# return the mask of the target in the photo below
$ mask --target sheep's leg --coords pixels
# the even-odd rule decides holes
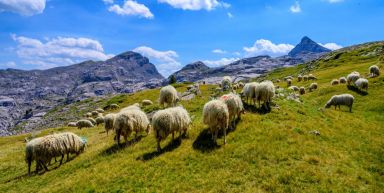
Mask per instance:
[[[46,165],[40,160],[40,164],[44,167],[45,171],[49,171]]]
[[[174,132],[172,132],[172,140],[174,140]]]
[[[216,143],[217,138],[218,134],[218,129],[216,129],[214,136],[214,142]]]
[[[69,151],[67,154],[67,162],[69,159]]]
[[[30,172],[31,164],[31,160],[28,160],[28,176],[30,176]]]
[[[120,143],[120,130],[117,130],[115,138],[116,138],[117,145],[121,144]]]
[[[160,152],[161,150],[160,144],[160,140],[157,140],[157,151]]]
[[[224,146],[226,143],[226,128],[224,128]]]
[[[64,154],[63,153],[61,157],[60,164],[58,165],[62,165],[62,162],[64,158]]]
[[[349,109],[350,112],[352,112],[352,106],[350,106]]]
[[[124,135],[124,141],[127,146],[128,143],[128,135]]]

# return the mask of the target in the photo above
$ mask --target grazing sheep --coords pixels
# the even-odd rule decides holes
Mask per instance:
[[[334,79],[331,81],[331,85],[334,85],[332,86],[337,85],[339,84],[339,80],[338,79]]]
[[[298,75],[297,80],[298,78],[298,82],[302,81],[303,80],[303,76],[302,75]]]
[[[40,138],[35,138],[26,143],[26,147],[25,154],[25,159],[28,165],[28,175],[30,175],[30,168],[33,161],[36,161],[36,172],[38,172],[38,170],[42,163],[41,162],[41,161],[36,159],[36,155],[35,153],[37,145],[42,141],[43,137],[38,137]]]
[[[88,120],[94,125],[96,125],[96,120],[92,118],[87,118],[87,120]]]
[[[97,116],[99,112],[97,111],[92,111],[91,114],[92,112],[92,116]]]
[[[339,106],[339,110],[341,105],[344,105],[349,107],[349,111],[352,112],[352,106],[354,101],[354,97],[350,94],[342,94],[340,95],[336,95],[332,96],[330,100],[326,103],[325,108],[330,108],[332,105],[335,106],[335,111],[337,106],[338,108]]]
[[[88,117],[92,117],[92,113],[90,112],[89,112],[85,114],[85,117],[90,118]]]
[[[84,120],[80,120],[76,122],[76,126],[79,127],[77,128],[81,130],[83,127],[90,128],[88,127],[93,127],[94,125],[91,121],[83,119]]]
[[[379,76],[380,74],[380,70],[378,66],[377,65],[373,65],[369,67],[370,76],[373,77]]]
[[[69,127],[77,127],[76,124],[76,122],[70,122],[66,125]]]
[[[304,75],[303,78],[304,81],[308,81],[308,75]]]
[[[102,117],[98,117],[95,119],[97,127],[99,124],[103,124],[104,122],[104,118]]]
[[[256,100],[255,91],[257,86],[258,88],[259,83],[257,82],[250,82],[252,83],[247,83],[243,88],[242,92],[245,98],[246,98],[246,100],[247,104],[249,99],[253,100],[254,105]]]
[[[353,83],[358,79],[360,78],[360,74],[357,72],[354,72],[350,73],[347,77],[347,81],[348,85],[352,85],[350,84]]]
[[[309,91],[312,92],[312,91],[317,89],[318,88],[318,84],[316,83],[311,83],[309,87]]]
[[[104,110],[100,108],[98,108],[94,111],[97,111],[99,113],[104,113]]]
[[[120,110],[120,112],[126,111],[129,110],[141,110],[139,103],[135,103],[135,104],[128,106]]]
[[[288,76],[283,78],[285,79],[283,80],[287,81],[289,79],[293,80],[294,79],[293,76]]]
[[[293,91],[299,91],[299,87],[297,86],[290,86],[289,89]]]
[[[339,83],[342,84],[343,84],[347,83],[347,79],[344,77],[340,77],[339,79]]]
[[[288,79],[286,80],[287,84],[287,87],[290,87],[292,84],[292,79]]]
[[[119,105],[112,103],[114,104],[110,104],[109,107],[111,109],[118,109],[119,107]]]
[[[309,74],[308,76],[308,80],[317,80],[317,79],[313,74]]]
[[[137,139],[137,136],[140,132],[145,131],[148,133],[150,128],[149,121],[146,115],[143,111],[134,109],[130,110],[122,111],[116,115],[114,123],[114,128],[116,135],[116,141],[119,146],[120,142],[120,136],[121,134],[124,138],[126,144],[127,143],[127,139],[134,130],[135,132],[135,139]]]
[[[238,89],[238,85],[236,84],[235,84],[232,86],[233,90],[237,90]]]
[[[258,101],[260,108],[260,102],[263,102],[263,106],[267,107],[266,108],[266,109],[270,109],[270,102],[271,102],[273,97],[274,97],[275,92],[275,88],[273,83],[270,81],[263,81],[256,87],[255,91],[256,101]]]
[[[209,126],[210,132],[211,132],[213,141],[216,143],[217,135],[218,135],[218,131],[222,129],[224,134],[224,144],[226,144],[226,131],[228,127],[229,121],[229,114],[227,105],[222,101],[220,100],[212,100],[205,104],[203,110],[203,123]]]
[[[305,93],[305,88],[304,87],[300,87],[299,90],[300,95],[304,95]]]
[[[186,134],[188,128],[192,121],[188,113],[184,108],[179,106],[180,107],[175,107],[157,111],[153,116],[152,118],[152,122],[153,130],[155,134],[155,137],[157,141],[157,151],[161,150],[160,142],[165,139],[168,135],[172,133],[172,140],[174,140],[174,134],[175,132],[179,132],[179,136],[183,135],[181,134]]]
[[[161,87],[160,93],[159,102],[164,108],[166,104],[168,107],[169,105],[173,107],[173,105],[174,107],[179,100],[179,98],[176,90],[173,86],[169,85],[162,88]]]
[[[368,89],[368,80],[364,78],[358,78],[360,79],[356,80],[355,84],[356,86],[359,90],[363,90],[363,89],[367,91]]]
[[[230,127],[233,128],[235,127],[235,122],[236,118],[240,119],[241,117],[241,113],[244,113],[244,107],[241,98],[236,94],[235,94],[232,93],[221,96],[220,99],[221,101],[225,102],[228,108],[229,115]]]
[[[143,106],[153,105],[153,102],[150,100],[143,100],[142,103]]]
[[[232,79],[228,76],[224,76],[221,83],[221,87],[223,90],[224,91],[228,90],[232,90]]]
[[[114,123],[115,117],[116,115],[112,113],[108,114],[104,117],[104,126],[107,134],[108,136],[108,131],[113,129],[114,127]]]
[[[277,79],[276,82],[279,83],[282,81],[279,79]]]

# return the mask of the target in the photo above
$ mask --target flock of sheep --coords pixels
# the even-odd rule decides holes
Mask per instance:
[[[104,109],[99,109],[85,114],[85,118],[78,121],[68,123],[68,126],[78,127],[80,129],[87,127],[93,127],[94,125],[103,124],[107,134],[112,129],[115,133],[114,139],[119,146],[120,144],[120,136],[124,136],[125,144],[133,132],[135,141],[140,134],[144,132],[148,135],[152,130],[157,143],[157,151],[161,151],[161,147],[160,142],[164,140],[172,133],[172,141],[177,132],[180,137],[186,134],[190,125],[192,124],[192,120],[187,110],[181,106],[176,106],[180,99],[177,91],[173,86],[169,85],[161,88],[159,98],[159,103],[164,109],[156,111],[150,118],[142,110],[140,106],[152,105],[154,103],[149,100],[143,100],[141,104],[137,103],[123,108],[117,113],[110,113],[104,116]],[[259,108],[263,107],[270,110],[270,105],[276,93],[276,87],[272,81],[267,80],[259,83],[257,82],[244,83],[240,82],[233,84],[230,77],[223,77],[220,87],[220,91],[230,91],[229,95],[228,93],[209,101],[205,104],[203,110],[203,123],[208,126],[213,140],[215,143],[220,129],[224,135],[224,145],[226,142],[226,134],[228,129],[234,129],[236,119],[240,119],[244,111],[243,101],[254,105],[258,104]],[[60,165],[66,153],[69,160],[69,154],[74,153],[78,154],[82,152],[86,145],[86,140],[70,132],[65,133],[55,134],[33,139],[27,143],[26,150],[26,158],[28,165],[28,174],[30,174],[31,161],[36,161],[36,172],[41,168],[48,170],[46,165],[50,163],[51,159],[61,156]],[[348,94],[334,95],[326,104],[325,109],[331,106],[340,107],[342,105],[348,106],[351,112],[354,99],[352,95]],[[364,89],[368,89],[368,81],[360,76],[359,72],[353,72],[347,76],[347,78],[342,77],[338,79],[338,83],[346,83],[350,84],[354,83],[358,88]],[[305,88],[292,85],[293,76],[289,76],[284,78],[290,91],[297,91],[301,94],[305,94]],[[317,79],[313,74],[296,77],[298,81],[308,81]],[[379,76],[381,70],[376,66],[370,66],[370,76]],[[318,88],[317,83],[311,83],[308,89],[312,91]],[[199,85],[194,84],[187,89],[199,89]],[[119,108],[118,104],[112,104],[108,106],[112,109]],[[235,93],[237,89],[242,89],[240,95]],[[336,85],[333,80],[331,84]]]

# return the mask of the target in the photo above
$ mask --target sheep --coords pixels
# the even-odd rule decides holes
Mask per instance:
[[[140,105],[137,103],[134,104],[129,106],[128,106],[120,110],[120,112],[121,112],[134,109],[135,110],[141,110]]]
[[[97,111],[93,111],[91,112],[92,116],[97,116],[99,112]]]
[[[186,133],[192,121],[188,113],[183,107],[180,106],[157,111],[153,116],[152,119],[152,125],[156,140],[157,140],[157,151],[161,151],[160,141],[165,140],[168,135],[172,133],[172,140],[174,140],[174,134],[175,132],[179,132],[179,136]]]
[[[37,173],[40,167],[44,167],[45,170],[48,171],[48,168],[46,167],[46,163],[49,163],[52,158],[56,158],[57,156],[61,156],[60,165],[61,165],[65,154],[67,154],[67,162],[69,159],[69,153],[76,153],[77,155],[82,152],[83,152],[86,144],[86,141],[82,139],[78,136],[70,132],[63,133],[55,134],[33,139],[27,143],[26,148],[26,161],[28,165],[28,175],[30,175],[30,168],[32,161],[36,161],[36,171]]]
[[[238,86],[239,88],[243,88],[244,87],[244,83],[242,82],[238,82]]]
[[[97,127],[99,124],[103,124],[104,122],[104,117],[97,117],[95,120],[96,122]]]
[[[282,81],[279,79],[277,79],[276,82],[279,83]]]
[[[164,108],[166,104],[168,107],[169,105],[173,107],[174,106],[176,105],[179,100],[179,98],[176,90],[173,86],[169,85],[162,88],[161,87],[160,93],[159,102]]]
[[[246,98],[246,102],[248,103],[248,99],[252,99],[255,105],[255,91],[256,87],[260,84],[257,82],[250,82],[252,83],[247,83],[243,88],[242,92],[245,98]]]
[[[104,110],[100,108],[98,108],[94,111],[97,111],[99,113],[104,113]]]
[[[113,129],[114,127],[114,123],[115,117],[116,115],[112,113],[108,114],[104,117],[104,126],[107,134],[108,136],[108,131]]]
[[[308,75],[304,75],[303,78],[304,81],[308,81]]]
[[[236,118],[240,119],[241,118],[241,114],[244,113],[244,107],[241,98],[236,94],[235,94],[232,93],[221,96],[220,99],[221,101],[225,102],[228,108],[229,116],[230,127],[234,128],[235,126],[235,120]]]
[[[347,83],[347,79],[344,77],[340,77],[339,79],[339,83],[342,84],[343,84]]]
[[[297,86],[290,86],[289,89],[293,91],[299,91],[299,87]]]
[[[220,100],[213,100],[208,102],[204,105],[203,112],[203,123],[209,126],[210,132],[211,132],[213,141],[216,143],[217,136],[219,130],[223,130],[224,136],[224,144],[226,144],[226,131],[228,127],[229,121],[229,113],[227,105],[222,101]]]
[[[305,88],[304,87],[300,87],[299,90],[300,95],[304,95],[305,93]]]
[[[335,106],[335,111],[337,106],[338,106],[340,110],[340,106],[343,105],[350,107],[349,108],[349,112],[352,112],[352,106],[354,101],[354,97],[350,94],[339,94],[341,95],[336,95],[332,96],[330,100],[325,104],[325,108],[330,108],[332,105]]]
[[[287,84],[287,87],[290,87],[292,84],[292,79],[288,79],[286,80]]]
[[[142,103],[143,107],[144,106],[152,105],[154,103],[150,100],[143,100]]]
[[[66,125],[69,127],[77,127],[76,124],[76,122],[70,122]]]
[[[289,79],[293,80],[294,79],[293,76],[288,76],[284,77],[284,80],[287,81]]]
[[[309,91],[312,92],[312,91],[317,89],[318,88],[318,84],[316,83],[311,83],[309,87]]]
[[[302,75],[298,75],[297,80],[298,78],[298,82],[302,81],[303,78]]]
[[[237,90],[238,89],[238,85],[236,84],[235,83],[232,87],[233,90]]]
[[[367,91],[368,89],[368,80],[364,78],[358,78],[360,79],[356,80],[355,84],[359,90],[362,90],[363,89]]]
[[[91,121],[83,119],[84,120],[80,120],[76,122],[76,126],[79,127],[77,128],[81,130],[83,127],[90,128],[88,127],[92,127],[94,126]]]
[[[352,84],[350,83],[353,83],[358,79],[360,78],[360,74],[357,72],[354,72],[350,73],[347,77],[347,84],[350,85]]]
[[[135,132],[135,139],[137,139],[137,135],[141,132],[144,131],[148,134],[150,127],[149,121],[146,114],[143,111],[135,109],[133,109],[129,110],[123,111],[117,114],[116,115],[113,125],[114,125],[114,129],[116,134],[116,142],[118,146],[120,143],[120,136],[121,134],[124,138],[126,144],[127,143],[127,139],[134,130]]]
[[[331,82],[331,84],[332,86],[337,85],[339,84],[339,80],[337,79],[333,79]]]
[[[111,109],[118,109],[119,107],[119,105],[112,103],[114,104],[110,104],[109,107]]]
[[[270,81],[262,81],[255,89],[255,97],[258,102],[261,108],[260,103],[262,100],[264,106],[268,109],[270,109],[270,102],[272,101],[272,97],[274,97],[275,92],[275,88],[273,83]]]
[[[375,77],[380,75],[380,70],[378,66],[377,65],[373,65],[369,67],[369,72],[371,77]]]
[[[224,76],[221,83],[221,87],[223,90],[224,91],[228,90],[232,90],[232,79],[228,76]]]
[[[87,118],[92,116],[92,114],[93,113],[90,112],[86,113],[84,117],[86,117]]]
[[[96,125],[96,120],[92,118],[87,118],[87,120],[88,120],[94,125]]]
[[[308,76],[308,80],[317,80],[316,76],[312,75],[314,74],[309,74]]]

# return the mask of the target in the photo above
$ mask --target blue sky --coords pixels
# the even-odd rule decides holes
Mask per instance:
[[[282,1],[272,0],[224,0],[95,0],[0,0],[0,69],[10,68],[27,69],[41,69],[72,64],[86,60],[104,60],[126,51],[133,50],[147,56],[163,75],[167,76],[187,64],[199,60],[206,62],[210,66],[224,65],[240,58],[265,54],[276,56],[284,55],[306,35],[329,48],[333,49],[370,41],[383,40],[384,22],[384,2],[380,0],[289,0]]]

